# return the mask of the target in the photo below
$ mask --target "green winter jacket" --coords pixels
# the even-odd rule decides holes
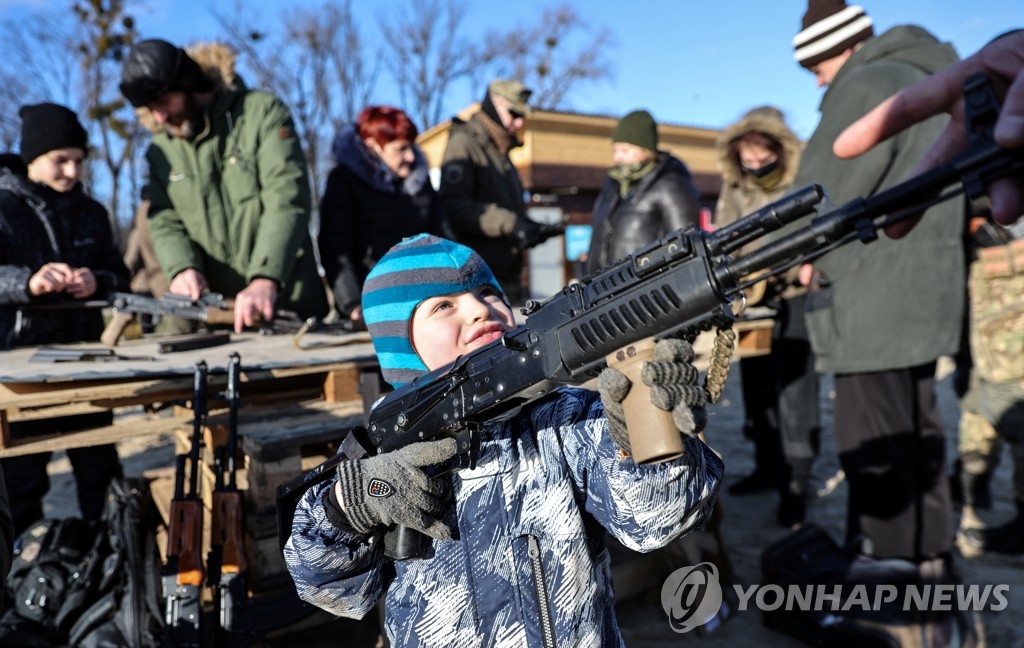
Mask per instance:
[[[228,78],[200,52],[192,54],[208,74],[223,82],[206,114],[206,129],[193,140],[173,137],[163,132],[156,133],[147,152],[150,174],[150,230],[159,262],[169,278],[190,267],[204,273],[211,290],[232,298],[256,277],[273,279],[280,285],[277,308],[296,312],[301,317],[324,316],[328,309],[326,292],[316,264],[310,230],[311,199],[305,159],[288,108],[272,94],[247,89],[233,73],[233,57]]]
[[[878,240],[868,245],[852,242],[815,261],[815,267],[823,274],[824,286],[808,295],[807,324],[819,371],[842,373],[876,372],[917,366],[957,351],[965,291],[964,249],[961,239],[966,207],[961,198],[932,207],[908,237],[893,241],[880,232]],[[804,151],[794,188],[818,181],[825,186],[833,203],[838,205],[860,196],[868,197],[907,179],[919,159],[939,135],[949,118],[939,116],[911,128],[881,144],[860,158],[840,161],[832,152],[832,143],[844,128],[901,88],[958,60],[954,50],[917,26],[899,26],[869,40],[847,60],[829,86],[820,104],[821,120]]]

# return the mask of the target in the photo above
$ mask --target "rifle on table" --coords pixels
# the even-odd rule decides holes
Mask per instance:
[[[194,415],[193,430],[189,454],[176,456],[175,488],[168,523],[167,560],[162,580],[165,603],[165,618],[168,637],[172,646],[195,648],[202,645],[202,613],[200,596],[204,578],[202,555],[203,523],[203,506],[199,493],[200,454],[203,441],[203,423],[206,412],[207,379],[208,369],[204,360],[195,364],[192,406]],[[184,485],[186,464],[188,464],[189,480],[187,493]]]
[[[218,293],[207,293],[195,301],[186,296],[168,293],[158,299],[140,294],[119,292],[111,295],[110,304],[113,314],[101,337],[101,342],[108,346],[116,346],[128,325],[140,314],[146,314],[163,317],[177,317],[216,326],[234,326],[233,301]],[[261,334],[286,333],[300,336],[311,331],[353,332],[360,329],[358,324],[349,320],[327,323],[315,318],[303,320],[294,312],[278,309],[272,322],[262,324],[259,328]]]
[[[227,374],[227,386],[225,394],[229,409],[227,439],[225,445],[217,449],[215,488],[212,495],[211,548],[208,563],[211,583],[214,587],[215,605],[219,613],[219,631],[217,645],[248,646],[245,609],[248,598],[246,583],[247,560],[245,550],[244,504],[242,494],[237,488],[235,463],[238,443],[238,425],[239,391],[241,367],[239,354],[234,352],[229,355]]]
[[[691,226],[675,231],[541,302],[529,301],[524,311],[528,321],[496,341],[419,378],[386,396],[370,413],[367,440],[278,488],[279,526],[289,526],[296,500],[310,487],[333,477],[336,464],[368,452],[388,452],[416,442],[448,437],[457,439],[460,468],[475,465],[478,431],[486,422],[546,395],[564,384],[580,384],[598,375],[610,354],[650,337],[691,336],[713,327],[728,328],[745,307],[744,288],[855,240],[868,243],[877,239],[878,229],[966,191],[972,199],[983,195],[985,186],[1001,176],[1024,173],[1024,150],[1004,150],[993,142],[990,126],[998,115],[999,103],[986,79],[973,77],[965,83],[969,148],[944,165],[868,198],[859,198],[834,209],[821,205],[826,194],[820,185],[806,187],[715,232],[703,232]],[[388,556],[398,559],[420,556],[420,533],[399,526],[386,543]],[[729,254],[817,210],[818,214],[805,226],[734,260]],[[956,182],[964,188],[941,193]],[[286,538],[290,528],[279,528],[279,534]],[[765,275],[744,279],[763,270]]]

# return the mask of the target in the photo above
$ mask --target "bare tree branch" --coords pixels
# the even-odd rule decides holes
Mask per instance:
[[[239,18],[245,12],[213,13],[224,32],[226,42],[239,52],[246,66],[255,76],[254,86],[275,93],[290,107],[309,167],[314,208],[318,208],[322,182],[330,165],[329,143],[340,124],[351,119],[369,96],[376,80],[377,62],[369,66],[351,10],[351,3],[347,0],[340,6],[328,2],[321,7],[286,11],[282,15],[283,30],[275,34],[263,31]]]
[[[570,92],[581,82],[608,79],[611,75],[611,68],[605,54],[612,42],[611,32],[606,28],[593,32],[571,5],[563,5],[554,9],[545,10],[537,23],[532,26],[519,27],[505,34],[490,32],[485,39],[487,54],[494,62],[494,66],[499,75],[516,78],[535,91],[530,102],[541,109],[567,109]]]
[[[118,89],[121,62],[136,37],[133,18],[126,12],[124,0],[79,0],[72,5],[72,12],[78,21],[73,52],[77,55],[81,69],[80,86],[84,115],[94,126],[99,136],[99,144],[95,154],[103,165],[111,185],[108,206],[116,233],[118,221],[131,219],[131,209],[121,213],[122,173],[126,166],[130,169],[135,167],[130,163],[136,154],[136,148],[140,140],[140,126]],[[137,178],[130,182],[134,195],[130,197],[129,204],[138,199]]]
[[[459,33],[463,13],[454,0],[448,0],[442,5],[441,0],[410,0],[408,9],[403,12],[404,18],[397,18],[380,15],[379,22],[390,52],[389,66],[398,86],[405,109],[416,118],[419,127],[425,129],[440,121],[444,111],[446,95],[454,81],[471,77],[490,63],[490,53],[462,39]]]
[[[48,20],[43,15],[33,14],[19,21],[5,20],[0,31],[4,45],[3,64],[0,68],[0,100],[8,109],[0,112],[0,145],[10,151],[19,137],[21,121],[17,114],[17,108],[22,105],[50,101],[74,107],[77,102],[72,101],[75,66],[68,65],[67,52],[73,51],[72,40],[66,25]]]

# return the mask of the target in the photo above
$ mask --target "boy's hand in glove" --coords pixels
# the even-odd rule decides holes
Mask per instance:
[[[651,389],[651,401],[654,406],[672,413],[673,422],[683,435],[694,436],[705,428],[707,419],[704,407],[706,400],[704,389],[698,383],[698,372],[693,363],[695,355],[691,344],[683,339],[673,338],[657,341],[654,347],[653,359],[644,363],[641,372],[641,381]],[[607,368],[599,374],[597,385],[609,424],[609,431],[613,441],[624,454],[631,455],[631,449],[622,404],[632,385],[628,377],[617,369]]]
[[[343,462],[338,466],[338,480],[335,491],[345,519],[354,532],[367,535],[394,525],[407,526],[439,540],[451,539],[451,529],[439,519],[443,511],[443,500],[446,493],[447,477],[430,477],[422,468],[444,463],[456,455],[458,446],[453,438],[446,438],[441,440],[414,443],[395,451],[363,459]]]

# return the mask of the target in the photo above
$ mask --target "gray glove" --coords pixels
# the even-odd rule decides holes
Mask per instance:
[[[691,344],[685,340],[673,338],[656,341],[652,360],[645,362],[641,371],[641,381],[651,389],[651,403],[660,409],[671,412],[674,424],[685,435],[694,436],[706,427],[707,417],[704,407],[706,400],[704,389],[698,385],[698,372],[693,363],[695,355]],[[609,433],[614,443],[624,454],[631,455],[631,449],[622,404],[632,385],[626,375],[616,369],[606,368],[599,375],[597,385],[609,424]]]
[[[395,451],[359,460],[342,462],[338,468],[338,482],[340,487],[342,512],[352,530],[361,534],[370,534],[394,525],[407,526],[439,540],[451,539],[451,529],[439,519],[443,511],[443,499],[446,492],[447,478],[429,476],[422,468],[443,463],[457,455],[457,445],[454,439],[446,438],[441,440],[415,443]]]

